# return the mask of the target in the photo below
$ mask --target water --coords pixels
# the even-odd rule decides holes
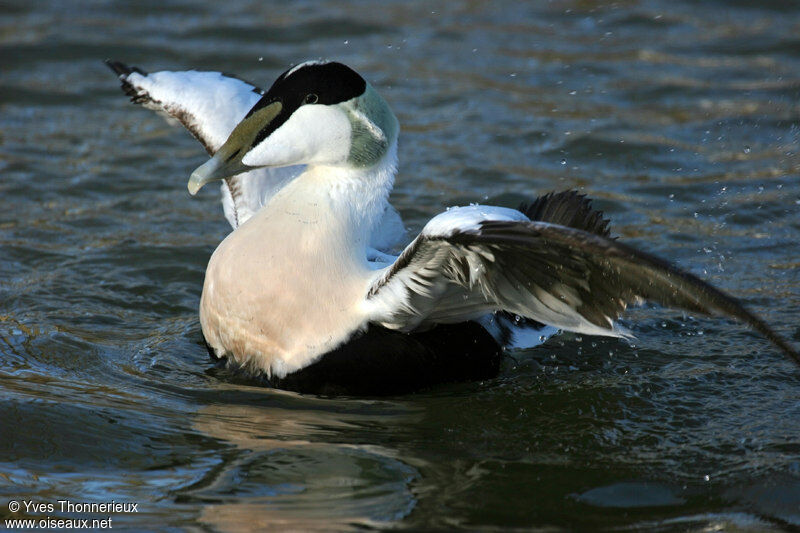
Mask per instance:
[[[213,188],[192,200],[184,189],[189,172],[206,159],[198,143],[151,112],[128,105],[102,59],[117,59],[149,69],[222,69],[266,85],[290,63],[322,56],[347,62],[365,75],[393,106],[401,122],[401,172],[392,198],[413,231],[446,206],[478,201],[513,205],[528,195],[574,186],[591,195],[613,220],[613,231],[627,241],[672,260],[741,298],[783,334],[800,343],[800,157],[797,153],[800,117],[800,12],[793,1],[675,3],[669,1],[490,3],[300,2],[277,6],[233,0],[202,3],[160,0],[130,3],[9,1],[0,6],[0,513],[6,519],[9,500],[138,502],[138,512],[112,514],[114,527],[235,531],[254,529],[534,529],[757,530],[800,526],[800,371],[773,348],[737,324],[648,307],[630,312],[625,323],[638,335],[635,343],[562,334],[534,351],[511,353],[497,379],[436,388],[421,394],[386,399],[316,398],[230,383],[211,372],[199,330],[197,307],[206,260],[228,230]],[[91,517],[55,511],[53,517]]]

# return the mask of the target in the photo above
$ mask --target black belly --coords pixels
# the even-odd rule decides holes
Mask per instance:
[[[473,321],[449,325],[439,325],[428,331],[408,334],[373,325],[366,332],[359,334],[340,347],[326,354],[315,363],[281,378],[250,377],[260,383],[277,388],[304,393],[328,395],[386,395],[407,393],[444,383],[487,379],[497,375],[502,357],[502,349],[483,327]]]

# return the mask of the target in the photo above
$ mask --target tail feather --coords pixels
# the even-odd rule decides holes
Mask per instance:
[[[609,237],[610,231],[608,227],[610,220],[603,218],[603,212],[592,208],[592,200],[574,190],[548,193],[537,198],[533,202],[521,204],[519,208],[530,220],[546,222],[570,227],[605,237]]]

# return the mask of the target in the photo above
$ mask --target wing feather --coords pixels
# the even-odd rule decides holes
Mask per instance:
[[[153,110],[166,117],[168,121],[181,123],[203,146],[209,155],[213,155],[226,140],[234,128],[261,97],[263,90],[252,84],[232,76],[217,72],[183,71],[164,71],[149,73],[137,67],[132,67],[120,62],[107,60],[106,64],[118,75],[123,92],[131,97],[132,102]],[[295,174],[296,170],[276,169],[259,169],[225,179],[221,187],[223,208],[226,218],[234,229],[241,225],[263,206],[266,201]]]
[[[768,325],[745,308],[738,301],[695,276],[673,266],[661,259],[608,237],[606,227],[593,220],[596,232],[513,216],[485,216],[492,208],[472,206],[444,213],[447,223],[433,219],[393,265],[385,269],[368,291],[368,299],[374,310],[373,320],[393,329],[411,330],[431,322],[454,322],[477,313],[504,310],[559,328],[582,333],[621,336],[627,334],[614,323],[628,305],[646,301],[703,314],[723,314],[740,320],[759,332],[800,364],[800,355]],[[460,298],[463,314],[459,315],[456,303]]]
[[[123,91],[130,97],[132,102],[153,110],[179,122],[198,139],[210,155],[214,154],[225,141],[234,128],[261,97],[264,91],[254,85],[229,75],[224,75],[218,72],[182,71],[165,71],[148,73],[137,67],[132,67],[120,62],[107,60],[106,64],[118,75]]]

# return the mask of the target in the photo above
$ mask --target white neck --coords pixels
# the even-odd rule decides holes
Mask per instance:
[[[288,184],[266,205],[265,210],[284,209],[287,203],[294,204],[302,201],[307,207],[302,211],[310,216],[316,210],[319,219],[334,220],[338,223],[318,226],[312,230],[328,234],[331,244],[351,250],[360,257],[364,257],[370,236],[384,213],[393,184],[397,161],[396,142],[392,144],[386,154],[374,165],[368,167],[309,165],[304,172]]]

